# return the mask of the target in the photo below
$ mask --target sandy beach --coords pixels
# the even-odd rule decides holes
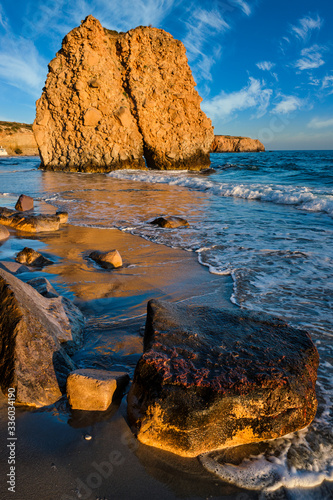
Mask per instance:
[[[193,253],[169,248],[117,230],[106,230],[66,225],[60,231],[33,236],[11,230],[11,236],[0,248],[2,261],[12,261],[19,250],[26,246],[34,248],[55,262],[52,266],[18,275],[24,281],[39,276],[45,276],[60,293],[72,299],[87,318],[84,347],[73,356],[78,366],[127,370],[132,377],[136,363],[142,352],[142,338],[147,300],[154,298],[223,307],[234,307],[228,300],[232,286],[230,277],[211,275],[207,268],[199,265]],[[40,498],[50,500],[89,499],[135,499],[152,498],[171,499],[180,497],[193,498],[237,498],[238,489],[224,484],[204,470],[197,459],[187,459],[140,444],[134,437],[126,422],[126,394],[111,405],[107,412],[87,412],[70,410],[65,396],[54,405],[38,409],[17,407],[16,484],[15,498],[21,500],[33,500]],[[105,251],[116,247],[123,258],[123,268],[110,271],[100,268],[86,257],[94,249]],[[1,455],[6,457],[7,398],[1,396]],[[1,498],[9,498],[6,486],[2,481]],[[6,475],[7,463],[2,459],[2,478]]]

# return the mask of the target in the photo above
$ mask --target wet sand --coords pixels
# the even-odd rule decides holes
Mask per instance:
[[[34,235],[21,234],[11,231],[11,238],[0,246],[0,260],[13,261],[16,253],[26,246],[32,247],[55,262],[52,266],[19,275],[24,281],[39,276],[46,276],[59,293],[72,299],[81,309],[87,319],[84,347],[73,357],[78,366],[114,369],[126,369],[131,375],[142,352],[142,339],[147,301],[152,298],[232,308],[229,298],[232,290],[231,277],[214,276],[198,263],[196,254],[168,248],[117,230],[96,229],[66,225],[59,232]],[[8,472],[6,440],[7,434],[7,399],[1,395],[0,421],[1,431],[1,498],[14,498],[18,500],[131,499],[159,498],[165,500],[177,498],[230,498],[249,499],[258,497],[223,483],[205,471],[197,459],[186,459],[139,444],[129,429],[126,416],[126,394],[111,405],[107,412],[70,411],[65,396],[53,406],[36,410],[17,407],[16,482],[16,494],[8,492],[4,479]],[[123,259],[123,268],[111,271],[99,268],[87,255],[94,250],[106,251],[117,247]],[[90,441],[84,438],[91,435]]]

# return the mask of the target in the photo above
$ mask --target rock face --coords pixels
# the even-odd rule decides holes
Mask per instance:
[[[64,390],[67,376],[75,367],[69,355],[81,342],[80,336],[83,323],[83,317],[80,311],[67,299],[59,296],[55,298],[45,298],[27,284],[0,268],[0,371],[1,389],[5,394],[10,387],[16,388],[17,401],[25,404],[39,407],[53,403],[61,396],[61,390]]]
[[[63,40],[62,48],[49,65],[49,72],[43,94],[37,102],[37,112],[33,127],[42,162],[42,167],[46,169],[92,172],[101,172],[121,168],[146,168],[143,154],[148,168],[163,169],[173,168],[200,169],[210,165],[209,152],[213,137],[213,129],[210,121],[200,109],[201,99],[194,87],[195,83],[188,65],[184,46],[163,30],[146,27],[138,27],[126,33],[120,33],[104,29],[96,18],[88,16],[79,27],[72,30]]]
[[[319,359],[317,351],[307,332],[294,329],[277,319],[264,315],[240,312],[234,313],[206,307],[194,307],[175,305],[160,301],[152,300],[148,304],[143,357],[138,361],[128,399],[128,413],[131,424],[136,428],[138,437],[142,443],[164,449],[183,456],[191,457],[214,450],[279,437],[304,427],[310,423],[315,415],[317,406],[315,387]]]
[[[105,370],[89,369],[77,369],[68,376],[66,387],[68,400],[72,409],[91,411],[103,411],[107,410],[111,403],[114,394],[117,388],[125,387],[129,381],[129,375],[125,372],[113,372]]]
[[[17,155],[38,156],[38,147],[32,129],[32,125],[21,123],[0,121],[0,143],[2,147],[4,147],[9,155]]]
[[[265,151],[264,145],[257,139],[253,139],[246,137],[239,137],[224,135],[215,135],[213,142],[211,146],[211,152],[261,152]]]

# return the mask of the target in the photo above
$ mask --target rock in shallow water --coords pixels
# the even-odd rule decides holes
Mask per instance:
[[[52,404],[62,395],[60,391],[64,389],[67,375],[76,368],[69,355],[80,344],[82,327],[84,321],[81,312],[65,297],[45,298],[30,286],[0,268],[0,377],[1,389],[5,394],[9,388],[16,388],[16,402],[37,406]]]
[[[2,241],[9,238],[10,234],[8,230],[5,226],[1,225],[0,226],[0,241]]]
[[[15,206],[15,209],[19,211],[25,211],[32,210],[34,207],[34,201],[32,197],[22,194],[21,194]]]
[[[177,228],[183,226],[188,227],[189,225],[188,221],[187,220],[180,217],[174,216],[169,216],[167,217],[159,217],[155,219],[151,222],[152,225],[156,225],[163,228]]]
[[[121,256],[117,250],[110,250],[112,251],[104,252],[96,251],[89,253],[89,257],[102,267],[106,269],[111,269],[118,268],[122,266],[122,260]]]
[[[44,266],[53,264],[53,261],[50,260],[45,257],[40,253],[30,248],[26,247],[20,251],[16,256],[15,258],[16,262],[23,264],[29,265],[35,267],[44,267]]]
[[[123,388],[129,383],[129,375],[125,372],[114,372],[105,370],[91,369],[79,369],[69,374],[66,387],[68,400],[72,409],[76,409],[90,411],[103,411],[107,410],[111,403],[114,394],[117,388]]]
[[[164,449],[183,456],[193,457],[206,452],[253,442],[276,438],[302,428],[309,424],[315,416],[317,405],[315,393],[315,385],[319,360],[318,353],[307,332],[291,328],[281,320],[261,314],[223,311],[207,307],[193,307],[171,304],[162,301],[152,300],[148,304],[143,356],[138,363],[128,398],[128,415],[131,423],[137,431],[138,438],[142,443]]]

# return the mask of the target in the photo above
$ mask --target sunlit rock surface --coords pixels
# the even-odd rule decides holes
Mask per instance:
[[[209,152],[213,139],[213,129],[210,121],[200,109],[201,98],[195,89],[195,85],[182,43],[163,30],[149,27],[138,27],[126,33],[120,33],[104,29],[95,17],[89,16],[79,26],[65,36],[61,49],[50,63],[48,77],[41,97],[37,102],[36,118],[33,127],[44,169],[92,172],[101,172],[121,168],[143,168],[162,169],[200,169],[210,165]]]
[[[164,449],[183,456],[191,457],[214,450],[279,437],[307,426],[315,416],[317,405],[315,386],[319,359],[317,351],[307,332],[294,329],[278,319],[267,316],[240,311],[235,313],[206,307],[193,307],[152,300],[148,304],[143,356],[138,363],[128,398],[128,415],[140,441],[145,444]]]

